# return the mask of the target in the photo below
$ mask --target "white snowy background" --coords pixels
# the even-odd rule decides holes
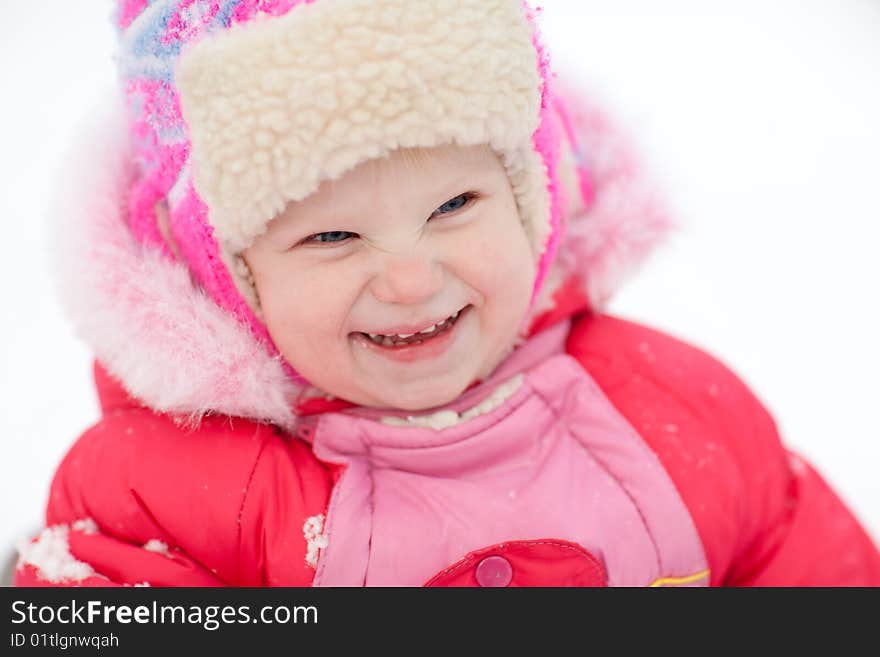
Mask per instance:
[[[869,0],[715,0],[544,0],[543,30],[558,67],[577,73],[608,105],[641,146],[646,163],[664,188],[681,228],[612,302],[610,310],[668,331],[710,351],[738,372],[774,413],[786,442],[818,467],[877,540],[880,536],[880,431],[878,427],[880,348],[880,227],[880,2]],[[3,1],[0,47],[0,217],[6,228],[0,274],[3,303],[0,372],[0,556],[12,550],[15,539],[40,528],[52,473],[75,437],[98,417],[88,352],[72,333],[59,310],[49,272],[45,215],[63,154],[78,124],[114,82],[112,55],[115,42],[108,0],[49,0],[39,3]]]

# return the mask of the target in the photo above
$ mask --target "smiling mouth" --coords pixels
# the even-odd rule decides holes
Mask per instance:
[[[421,344],[449,332],[470,306],[466,307],[454,313],[444,320],[413,334],[373,334],[362,332],[357,332],[374,344],[384,347],[399,348]]]

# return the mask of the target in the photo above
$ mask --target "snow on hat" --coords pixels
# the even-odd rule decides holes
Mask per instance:
[[[561,207],[556,178],[558,134],[550,112],[549,69],[535,26],[533,10],[522,0],[121,0],[117,17],[122,34],[120,60],[138,172],[129,193],[129,228],[139,242],[184,260],[192,274],[218,305],[250,325],[253,331],[274,349],[260,316],[256,294],[241,254],[285,206],[316,191],[322,181],[339,177],[363,161],[383,156],[396,148],[489,144],[498,154],[507,171],[522,220],[538,262],[537,293],[558,242]]]

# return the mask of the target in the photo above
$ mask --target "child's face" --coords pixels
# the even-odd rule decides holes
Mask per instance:
[[[507,353],[517,335],[530,301],[536,266],[505,171],[489,147],[446,147],[416,151],[395,151],[387,158],[363,163],[336,181],[326,182],[306,200],[291,204],[243,254],[253,273],[267,328],[285,359],[312,384],[336,396],[361,405],[414,411],[449,403],[477,379],[486,377]]]

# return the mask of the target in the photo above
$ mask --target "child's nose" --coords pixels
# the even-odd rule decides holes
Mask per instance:
[[[414,254],[410,255],[392,255],[384,259],[381,269],[371,282],[371,292],[377,300],[386,303],[411,304],[421,302],[431,297],[441,289],[443,284],[443,272],[439,264],[429,257]]]

